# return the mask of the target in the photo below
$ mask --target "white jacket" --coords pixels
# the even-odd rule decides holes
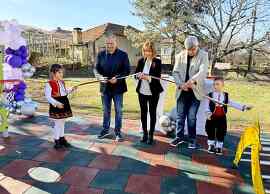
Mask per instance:
[[[196,81],[196,85],[194,85],[193,90],[195,96],[198,100],[202,100],[205,94],[204,89],[204,83],[208,73],[208,69],[209,63],[208,54],[205,50],[199,49],[197,55],[192,58],[190,66],[189,73],[190,79]],[[187,51],[185,50],[176,56],[176,59],[173,71],[173,76],[177,86],[179,86],[185,83],[187,64]],[[176,99],[178,99],[182,91],[177,88],[176,93]]]

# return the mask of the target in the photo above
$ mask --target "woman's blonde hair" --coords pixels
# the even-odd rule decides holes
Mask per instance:
[[[147,49],[148,51],[148,49],[152,51],[152,56],[153,58],[156,57],[156,51],[155,46],[153,42],[148,40],[148,41],[145,42],[142,47],[142,54],[144,58],[145,56],[145,50]]]

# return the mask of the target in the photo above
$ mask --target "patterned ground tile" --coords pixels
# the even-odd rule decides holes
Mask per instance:
[[[104,194],[130,194],[132,193],[123,192],[125,191],[113,190],[106,190],[105,189]]]
[[[215,194],[213,193],[222,194],[233,194],[232,190],[229,188],[225,188],[221,186],[211,183],[207,182],[198,181],[197,184],[197,189],[198,193],[196,194],[207,194],[211,193]]]
[[[0,168],[4,167],[6,165],[12,161],[13,159],[3,156],[0,156]]]
[[[92,180],[94,179],[97,174],[99,170],[93,168],[81,167],[73,167],[67,171],[63,176],[60,181],[60,182],[75,186],[83,187],[87,187]]]
[[[25,192],[24,194],[65,194],[69,188],[68,185],[60,183],[46,183],[38,182],[34,184],[33,187],[32,187]]]
[[[44,150],[43,148],[34,146],[32,147],[18,146],[20,147],[18,147],[12,151],[7,154],[6,156],[9,157],[19,159],[31,160],[32,159]]]
[[[160,191],[161,177],[156,176],[142,175],[131,175],[129,178],[128,183],[125,189],[126,192],[135,193],[141,194],[139,193],[148,194],[160,194]]]
[[[122,156],[124,157],[136,159],[138,158],[138,150],[132,147],[119,145],[120,146],[117,146],[113,152],[114,155]]]
[[[123,158],[120,163],[119,165],[119,169],[123,171],[126,171],[134,173],[139,173],[146,174],[148,171],[150,165],[147,163],[133,159],[129,158]]]
[[[63,164],[78,166],[85,166],[89,165],[90,162],[96,158],[96,154],[88,152],[81,152],[77,151],[77,152],[74,151],[70,151],[65,157],[63,161]]]
[[[129,173],[116,170],[114,171],[107,171],[103,170],[105,171],[100,171],[91,183],[90,186],[91,187],[95,188],[111,190],[115,190],[124,191],[125,185],[126,185],[128,181]]]
[[[25,160],[15,160],[13,161],[5,166],[5,167],[0,170],[0,172],[4,174],[5,175],[18,178],[22,178],[28,174],[29,173],[28,171],[35,167],[39,166],[40,163],[35,161]]]
[[[169,193],[178,194],[197,194],[196,183],[193,179],[191,179],[185,175],[182,174],[176,177],[164,177],[162,178],[161,189],[161,194],[171,194]]]
[[[255,194],[252,184],[248,185],[249,184],[245,184],[243,185],[236,185],[233,189],[233,193],[236,194]]]
[[[71,186],[67,193],[64,194],[102,194],[104,193],[103,190],[99,189],[88,188],[84,188]]]
[[[113,170],[117,169],[122,158],[117,156],[102,155],[98,155],[89,165],[89,167],[100,169],[107,170]]]
[[[176,176],[178,171],[178,166],[177,164],[168,162],[164,160],[160,161],[151,160],[151,166],[149,168],[148,173],[149,175],[158,176]]]
[[[67,170],[71,168],[71,166],[67,164],[68,165],[61,163],[43,163],[39,166],[50,169],[54,171],[55,171],[61,175],[63,175]]]
[[[41,139],[31,136],[33,137],[27,137],[19,141],[18,144],[22,146],[36,147],[40,145],[46,141]]]
[[[210,180],[208,169],[206,165],[196,163],[189,161],[181,161],[179,166],[180,172],[184,174],[190,178],[196,180],[200,180],[204,181],[209,182]]]
[[[180,153],[178,153],[174,151],[169,151],[169,152],[165,154],[165,160],[166,160],[173,163],[179,163],[183,161],[191,161],[191,157],[187,156],[182,154],[182,152]]]
[[[103,143],[94,143],[91,147],[90,145],[90,149],[89,147],[90,151],[91,151],[103,154],[112,154],[114,150],[116,147],[116,145]]]
[[[53,148],[43,152],[35,157],[34,160],[45,162],[59,163],[63,161],[65,157],[69,152],[70,151],[64,150],[60,150],[58,151]]]
[[[23,194],[25,191],[31,187],[32,186],[24,182],[10,177],[6,177],[0,181],[0,190],[1,194]]]

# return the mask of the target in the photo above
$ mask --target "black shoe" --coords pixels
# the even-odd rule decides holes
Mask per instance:
[[[71,147],[71,144],[67,142],[68,141],[64,138],[66,137],[60,137],[60,141],[59,139],[61,145],[67,148]]]
[[[109,130],[102,130],[99,136],[98,135],[98,139],[101,139],[105,138],[110,135]]]
[[[208,148],[208,153],[214,154],[216,151],[214,145],[209,145]]]
[[[115,141],[118,142],[122,142],[124,140],[121,134],[122,133],[117,133],[116,136]]]
[[[153,145],[154,141],[153,138],[149,138],[147,142],[148,145]]]
[[[54,148],[57,150],[62,148],[62,145],[60,144],[60,140],[55,140],[55,143]]]
[[[175,139],[171,141],[170,145],[174,147],[178,146],[180,144],[184,143],[184,139],[179,137],[176,137]]]
[[[142,143],[146,143],[148,139],[148,137],[147,133],[144,133],[144,134],[141,140],[139,141]]]
[[[216,148],[216,154],[219,155],[223,155],[223,153],[222,148]]]

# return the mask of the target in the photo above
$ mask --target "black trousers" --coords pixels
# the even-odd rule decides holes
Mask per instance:
[[[153,136],[155,130],[156,120],[156,111],[159,99],[159,95],[150,95],[152,96],[143,95],[139,93],[138,95],[141,112],[141,120],[142,126],[144,133],[147,133],[147,122],[148,104],[149,104],[150,122],[150,128],[149,135],[152,136]]]
[[[208,136],[208,140],[212,140],[214,141],[216,140],[220,142],[224,142],[224,139],[226,135],[227,131],[227,119],[225,115],[224,117],[215,118],[213,117],[212,116],[211,120],[207,120],[206,123],[206,132]]]

